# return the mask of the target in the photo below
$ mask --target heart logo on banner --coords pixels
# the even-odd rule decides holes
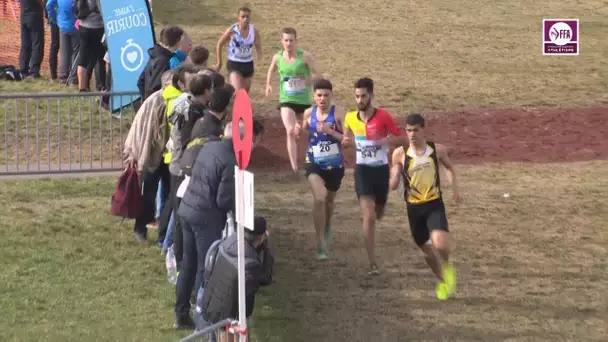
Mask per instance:
[[[137,60],[138,54],[136,51],[131,51],[133,52],[129,52],[126,57],[127,57],[127,59],[130,63],[134,63]]]

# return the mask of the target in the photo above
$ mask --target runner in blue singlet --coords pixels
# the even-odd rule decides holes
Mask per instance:
[[[315,104],[303,113],[303,127],[296,126],[296,135],[299,135],[301,128],[307,129],[309,133],[309,142],[306,154],[306,174],[314,199],[313,216],[317,240],[317,259],[322,260],[327,259],[327,246],[330,235],[330,223],[334,208],[334,202],[336,194],[340,187],[344,174],[344,161],[341,144],[344,115],[344,111],[338,109],[332,103],[332,85],[330,81],[322,79],[313,84]]]

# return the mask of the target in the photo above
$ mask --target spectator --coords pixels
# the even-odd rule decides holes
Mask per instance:
[[[180,41],[184,32],[179,26],[172,26],[162,30],[160,42],[148,50],[150,58],[139,78],[137,84],[142,100],[143,101],[153,93],[161,88],[160,76],[166,71],[170,69],[170,58],[173,56],[178,44]]]
[[[44,6],[41,0],[19,0],[21,10],[20,15],[20,20],[21,24],[20,29],[21,37],[20,60],[20,70],[23,76],[32,79],[40,77],[40,69],[44,55]]]
[[[76,17],[74,8],[75,4],[75,0],[47,0],[46,8],[50,22],[59,29],[59,42],[58,46],[60,49],[58,75],[55,71],[55,77],[58,77],[61,82],[66,84],[77,85],[76,70],[71,69],[75,64],[79,49],[79,41],[78,32],[75,26]],[[51,77],[53,77],[53,66],[51,66]],[[53,47],[50,55],[53,56]],[[53,65],[52,61],[49,62]]]
[[[231,131],[223,133],[227,139],[209,141],[205,143],[196,158],[190,180],[177,212],[182,230],[184,251],[177,283],[175,309],[176,319],[175,328],[192,328],[194,324],[190,315],[190,299],[193,289],[199,289],[203,281],[204,259],[207,251],[213,242],[221,238],[229,210],[234,212],[234,169],[236,162],[231,137]],[[226,119],[228,106],[232,98],[232,94],[227,88],[218,88],[213,91],[212,97],[209,107],[210,113],[215,112],[218,118]]]
[[[209,105],[208,114],[204,116],[195,123],[192,132],[192,137],[203,137],[214,136],[219,137],[222,135],[224,128],[224,122],[232,113],[235,91],[233,87],[227,84],[220,88],[215,88],[214,92],[221,90],[230,94],[230,101],[225,109],[223,113],[216,110],[216,104],[213,103],[213,96],[211,102]]]
[[[199,45],[191,49],[188,55],[187,62],[201,69],[206,69],[209,56],[209,50],[203,46]]]
[[[170,68],[173,69],[177,67],[184,62],[187,58],[192,46],[192,40],[190,36],[184,33],[179,43],[178,44],[174,54],[170,59]]]
[[[78,12],[80,45],[77,76],[80,92],[89,91],[90,87],[90,78],[94,69],[98,71],[97,79],[101,81],[105,81],[105,64],[103,57],[105,53],[105,49],[102,40],[104,33],[104,26],[99,7],[99,0],[80,0],[78,3]],[[98,89],[103,88],[103,84],[96,84]]]
[[[205,265],[207,277],[207,281],[204,288],[198,291],[195,314],[196,329],[200,330],[209,324],[214,324],[226,319],[238,319],[238,259],[237,234],[233,234],[217,245],[217,250],[209,250],[209,263]],[[246,315],[249,327],[250,318],[253,313],[256,293],[261,286],[267,286],[271,284],[274,270],[274,251],[268,245],[268,238],[267,223],[264,217],[256,216],[254,220],[254,231],[245,230],[245,269]]]
[[[177,189],[183,180],[183,175],[181,171],[179,161],[186,146],[190,140],[190,133],[195,122],[204,115],[204,111],[210,98],[211,88],[211,78],[207,76],[196,74],[188,83],[188,91],[181,94],[176,100],[168,119],[171,125],[170,134],[170,146],[171,158],[169,166],[170,177],[169,194],[169,199],[163,208],[160,218],[159,227],[159,240],[164,242],[170,226],[180,226],[174,220],[170,220],[173,215],[174,209],[178,207],[178,200],[176,196]]]
[[[166,114],[168,118],[171,113],[176,100],[184,91],[187,87],[192,77],[196,74],[198,70],[188,65],[181,65],[173,73],[173,77],[172,84],[163,90],[163,97],[166,102]],[[164,211],[167,206],[166,201],[170,193],[170,180],[169,165],[171,158],[172,141],[168,140],[166,147],[166,152],[163,157],[163,164],[161,168],[162,172],[162,185],[163,191],[161,195],[162,197],[162,208],[159,213],[159,220],[162,216]],[[158,239],[158,243],[159,247],[162,247],[167,229],[167,224],[161,226],[159,222]],[[172,128],[171,122],[168,122],[169,133]],[[171,210],[170,206],[167,210]],[[167,216],[168,220],[171,216]],[[170,215],[171,211],[167,214]]]
[[[60,30],[57,24],[57,19],[53,20],[49,17],[49,13],[46,7],[48,6],[48,0],[44,8],[44,12],[45,16],[48,21],[48,25],[50,29],[51,35],[50,51],[49,62],[50,76],[52,81],[56,81],[58,76],[57,73],[58,61],[60,45]]]
[[[142,212],[136,220],[134,229],[135,237],[138,242],[143,242],[147,240],[147,233],[146,224],[152,221],[154,217],[154,199],[161,174],[159,168],[162,164],[162,156],[168,137],[167,126],[167,116],[165,110],[165,102],[160,89],[142,103],[134,118],[128,134],[123,152],[126,164],[136,164],[143,187],[143,205]],[[172,83],[172,72],[168,71],[162,75],[163,88]]]

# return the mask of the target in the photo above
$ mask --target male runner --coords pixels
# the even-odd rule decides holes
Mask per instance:
[[[282,120],[286,131],[287,141],[287,147],[290,163],[293,171],[297,174],[298,170],[296,136],[295,138],[294,129],[298,120],[302,118],[303,112],[311,106],[311,86],[316,75],[320,75],[317,69],[315,58],[308,52],[296,46],[296,30],[293,28],[284,28],[281,32],[281,40],[283,49],[274,55],[267,73],[266,86],[266,96],[268,97],[272,92],[271,80],[274,72],[278,70],[280,85],[279,103],[278,108],[281,112]]]
[[[317,240],[317,258],[324,261],[327,257],[327,247],[330,237],[330,227],[336,194],[340,187],[344,175],[343,154],[341,145],[344,117],[344,112],[332,104],[333,87],[331,81],[324,79],[320,79],[314,83],[314,99],[316,104],[304,112],[302,126],[296,124],[295,133],[298,138],[301,128],[309,130],[309,142],[306,154],[306,174],[314,200],[313,211],[312,211]]]
[[[249,92],[254,71],[254,60],[251,48],[255,47],[257,60],[261,61],[262,46],[261,45],[261,35],[254,25],[250,23],[251,11],[248,7],[241,7],[238,11],[238,22],[230,26],[222,35],[219,39],[216,48],[216,71],[219,72],[222,66],[222,50],[225,44],[228,43],[228,48],[227,67],[229,74],[229,82],[237,91],[242,88]]]
[[[424,134],[425,121],[421,114],[412,114],[407,117],[406,132],[409,139],[409,148],[400,147],[394,150],[392,157],[392,163],[390,183],[391,189],[397,190],[402,178],[404,182],[404,196],[411,233],[415,242],[424,253],[426,262],[439,279],[436,289],[437,299],[444,300],[454,295],[456,287],[455,269],[449,261],[450,246],[447,217],[440,186],[439,164],[443,165],[447,171],[446,175],[452,185],[454,202],[461,201],[456,179],[454,167],[444,146],[425,139]]]
[[[379,274],[375,252],[375,221],[383,217],[388,197],[390,172],[388,162],[389,145],[398,146],[405,144],[405,137],[394,121],[392,115],[384,109],[376,108],[372,105],[374,90],[373,80],[369,78],[361,78],[354,84],[356,101],[358,110],[347,113],[344,122],[343,145],[350,145],[350,135],[354,134],[356,149],[355,188],[362,212],[364,237],[365,245],[370,263],[370,275]]]

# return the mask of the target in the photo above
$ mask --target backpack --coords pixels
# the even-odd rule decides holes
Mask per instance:
[[[0,79],[11,81],[20,81],[24,78],[23,77],[21,73],[20,70],[16,69],[15,66],[11,65],[6,65],[2,64],[4,65],[0,65]]]
[[[220,138],[211,136],[207,137],[200,137],[192,139],[187,145],[181,157],[180,162],[180,167],[183,174],[192,177],[192,169],[198,155],[200,151],[203,147],[206,142],[214,140],[219,140]]]
[[[122,217],[123,219],[136,219],[142,211],[143,204],[143,200],[138,172],[135,165],[130,165],[125,170],[118,180],[116,186],[115,191],[111,198],[111,207],[110,212],[112,215]]]

